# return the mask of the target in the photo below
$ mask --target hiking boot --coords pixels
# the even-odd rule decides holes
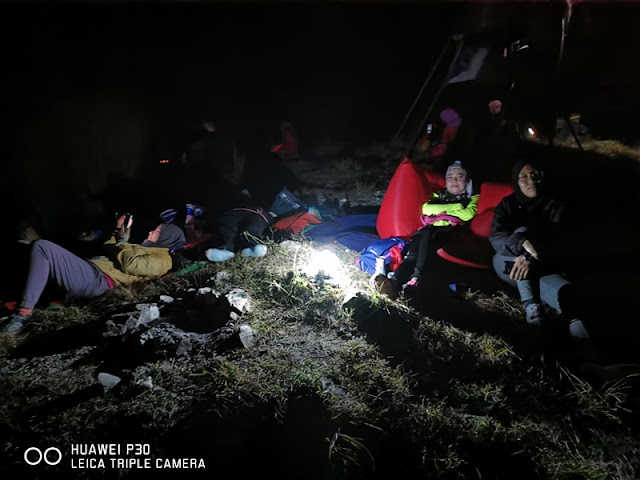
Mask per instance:
[[[372,279],[373,283],[378,291],[382,294],[387,296],[391,299],[396,299],[398,296],[398,288],[397,283],[394,279],[385,277],[384,275],[377,275]]]
[[[15,314],[13,314],[8,317],[7,322],[2,325],[2,332],[9,334],[18,334],[24,327],[25,321],[26,323],[27,318],[23,316]]]
[[[570,321],[569,328],[569,332],[572,337],[580,339],[590,339],[590,335],[582,321],[579,319],[574,319]]]
[[[542,324],[543,316],[542,306],[537,303],[532,303],[525,307],[526,316],[526,320],[528,324],[540,326]]]

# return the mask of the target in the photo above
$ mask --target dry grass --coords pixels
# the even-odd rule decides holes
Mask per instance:
[[[240,319],[257,331],[257,340],[250,349],[233,349],[139,363],[125,370],[121,390],[86,400],[59,411],[39,411],[25,418],[24,412],[94,384],[99,348],[64,353],[33,355],[24,362],[9,355],[19,344],[4,338],[6,350],[0,357],[0,428],[4,435],[0,445],[7,459],[1,465],[10,476],[26,445],[34,438],[53,444],[108,442],[115,429],[131,429],[151,439],[161,438],[186,421],[205,414],[225,419],[253,411],[262,411],[261,421],[273,428],[288,425],[290,408],[302,399],[315,399],[316,410],[306,414],[309,430],[316,424],[327,441],[318,447],[337,478],[372,478],[383,466],[415,478],[495,478],[539,477],[559,480],[580,479],[633,478],[640,472],[636,452],[640,452],[640,442],[619,422],[627,390],[623,383],[597,389],[563,370],[554,376],[522,357],[507,342],[488,334],[478,335],[423,316],[406,304],[382,297],[369,285],[369,276],[355,268],[356,254],[338,245],[316,245],[299,235],[294,243],[268,244],[268,254],[260,259],[237,257],[222,264],[210,264],[183,277],[172,277],[120,289],[82,307],[68,307],[56,312],[38,312],[31,333],[46,333],[87,322],[102,323],[114,312],[132,307],[135,303],[156,301],[160,293],[178,297],[187,289],[213,285],[224,294],[234,288],[246,289],[253,307]],[[389,358],[362,332],[370,321],[391,337],[399,326],[410,326],[410,346],[403,352]],[[303,272],[318,250],[331,250],[339,259],[345,274],[342,286],[335,286],[326,275],[308,275]],[[470,292],[467,299],[482,310],[499,312],[522,322],[521,307],[503,293],[487,296]],[[344,307],[346,289],[359,294],[361,302]],[[211,278],[224,270],[229,280],[215,283]],[[253,440],[267,444],[273,440],[267,435]],[[508,466],[519,457],[525,459],[516,468]],[[75,478],[79,473],[68,470],[66,477]],[[227,435],[211,430],[208,435]]]
[[[640,146],[631,147],[615,140],[602,140],[592,139],[582,143],[583,150],[591,151],[611,157],[621,156],[625,156],[640,160]],[[579,148],[574,139],[570,138],[565,141],[555,141],[554,144],[571,148]]]

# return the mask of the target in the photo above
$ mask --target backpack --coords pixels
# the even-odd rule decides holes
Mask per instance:
[[[356,262],[360,269],[370,274],[374,274],[376,270],[376,257],[384,257],[385,269],[386,272],[395,271],[402,260],[402,251],[408,242],[398,237],[392,237],[385,239],[381,239],[374,242],[360,255]]]

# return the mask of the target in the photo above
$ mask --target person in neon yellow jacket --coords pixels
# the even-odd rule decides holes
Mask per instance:
[[[446,174],[446,189],[433,193],[429,201],[422,205],[422,214],[421,219],[423,226],[413,235],[409,244],[406,248],[406,256],[393,274],[388,278],[383,277],[375,280],[381,287],[381,291],[392,297],[396,296],[400,287],[417,286],[428,262],[429,257],[446,239],[452,232],[455,226],[463,224],[469,221],[476,215],[479,195],[472,195],[472,183],[460,161],[456,161],[448,167]]]

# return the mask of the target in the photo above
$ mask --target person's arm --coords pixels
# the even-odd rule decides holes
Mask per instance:
[[[477,214],[477,206],[479,195],[473,195],[469,203],[465,206],[461,203],[437,204],[425,203],[422,207],[422,214],[427,216],[438,215],[443,213],[447,215],[456,217],[465,222],[470,220]]]
[[[118,247],[121,249],[117,256],[118,263],[122,271],[128,274],[143,277],[155,277],[163,275],[169,271],[172,265],[172,260],[167,248],[163,248],[143,247],[138,245],[122,244]]]
[[[131,228],[133,221],[133,215],[129,214],[127,219],[127,215],[121,215],[117,218],[115,228],[112,233],[110,237],[105,243],[105,245],[110,245],[114,244],[118,242],[128,242],[131,232]]]

